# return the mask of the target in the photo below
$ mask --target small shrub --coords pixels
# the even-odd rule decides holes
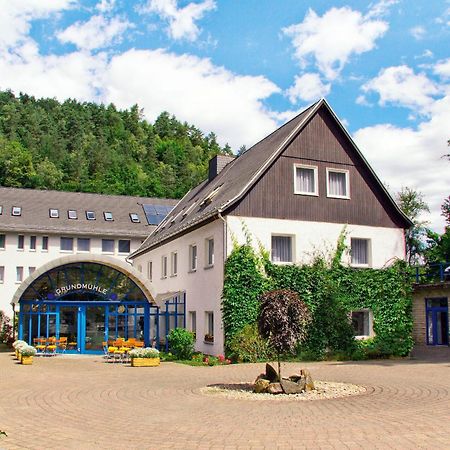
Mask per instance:
[[[241,331],[234,335],[228,344],[229,355],[232,360],[240,362],[256,362],[260,360],[268,360],[273,358],[273,352],[270,348],[267,341],[260,336],[256,323],[250,325],[246,325]]]
[[[13,331],[13,327],[11,323],[11,319],[2,311],[0,309],[0,343],[7,344],[5,345],[11,346],[14,341]]]
[[[35,350],[37,349],[32,346],[28,345],[24,346],[23,345],[20,349],[20,352],[22,356],[33,356],[35,355],[37,351]]]
[[[130,358],[158,358],[160,357],[160,353],[158,349],[148,347],[146,348],[138,348],[134,349],[129,352]]]
[[[176,328],[171,330],[168,336],[168,340],[170,351],[179,359],[184,360],[191,359],[194,352],[194,337],[193,333],[185,329],[181,328]]]

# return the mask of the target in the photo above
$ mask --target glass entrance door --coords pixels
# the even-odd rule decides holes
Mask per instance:
[[[449,345],[449,340],[448,333],[449,329],[448,318],[448,302],[446,298],[440,298],[436,299],[426,299],[426,308],[427,330],[427,345]]]
[[[85,308],[84,316],[85,326],[84,347],[84,351],[102,351],[103,347],[103,342],[107,341],[105,326],[105,313],[106,307],[103,305],[94,306],[88,305]]]
[[[60,306],[59,311],[59,337],[67,337],[67,351],[76,351],[80,352],[79,331],[79,306]]]

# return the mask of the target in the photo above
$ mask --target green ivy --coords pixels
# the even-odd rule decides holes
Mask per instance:
[[[322,258],[317,258],[311,265],[275,265],[270,262],[266,252],[257,254],[249,242],[241,246],[235,246],[225,265],[225,276],[222,305],[226,347],[228,342],[248,324],[252,324],[257,320],[260,295],[272,289],[290,289],[296,291],[309,307],[313,318],[306,343],[298,350],[321,357],[327,351],[353,353],[357,347],[350,322],[348,318],[350,311],[366,308],[372,310],[375,337],[372,344],[380,355],[390,355],[403,356],[408,354],[412,347],[412,289],[407,266],[404,262],[398,261],[389,267],[381,269],[358,269],[341,266],[340,261],[345,248],[341,237],[338,242],[336,253],[329,262]]]

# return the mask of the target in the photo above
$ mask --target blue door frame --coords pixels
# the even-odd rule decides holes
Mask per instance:
[[[427,345],[436,346],[448,346],[449,342],[448,331],[448,306],[428,306],[428,300],[426,300],[426,321]]]

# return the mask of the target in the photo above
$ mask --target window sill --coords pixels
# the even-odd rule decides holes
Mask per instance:
[[[17,251],[20,252],[24,252],[24,249],[22,248],[17,248]]]
[[[77,253],[90,253],[90,250],[77,250]]]
[[[48,249],[42,249],[41,252],[44,253],[48,253]]]
[[[271,261],[273,264],[278,265],[290,265],[294,264],[294,261]]]
[[[210,265],[208,265],[204,267],[204,270],[212,269],[214,266],[214,264]]]
[[[123,256],[129,255],[131,253],[129,252],[118,252],[118,255]]]
[[[15,284],[20,284],[23,282],[21,281],[15,281]]]
[[[102,254],[107,255],[114,255],[114,252],[112,252],[102,251]]]
[[[343,196],[331,195],[327,195],[327,198],[340,199],[346,200],[350,200],[350,197],[348,196]]]
[[[372,267],[368,264],[350,264],[351,267],[356,268],[369,268]]]
[[[73,250],[60,250],[60,253],[64,253],[71,254],[73,253]]]
[[[29,252],[36,252],[36,249],[29,249]]]
[[[313,193],[307,192],[300,192],[294,191],[294,194],[297,195],[302,195],[307,196],[318,197],[319,195],[318,193],[314,192]]]

